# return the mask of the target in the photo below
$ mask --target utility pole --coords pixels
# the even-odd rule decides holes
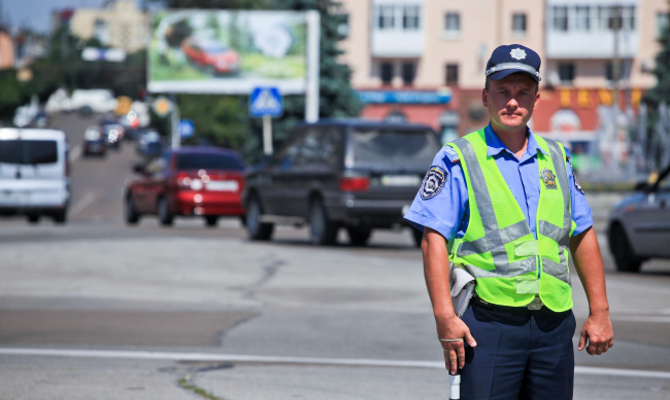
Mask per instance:
[[[612,62],[613,95],[613,107],[618,116],[620,110],[619,101],[619,97],[620,87],[619,82],[621,78],[620,61],[620,31],[622,27],[622,8],[620,4],[618,4],[612,7],[612,11],[614,14],[612,17],[613,24],[612,28],[614,32],[614,52]]]

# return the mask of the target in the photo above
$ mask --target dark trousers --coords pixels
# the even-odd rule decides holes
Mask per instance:
[[[531,311],[525,308],[492,307],[488,309],[478,305],[471,305],[463,317],[477,343],[477,348],[472,348],[466,345],[466,363],[461,372],[461,400],[527,400],[563,400],[572,399],[574,376],[574,353],[572,339],[576,325],[572,310],[556,314],[545,307],[537,311]]]

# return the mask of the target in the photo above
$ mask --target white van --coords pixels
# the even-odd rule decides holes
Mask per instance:
[[[61,131],[45,129],[28,129],[0,128],[0,215],[25,214],[31,223],[37,223],[42,215],[49,215],[58,223],[65,223],[70,194],[69,163],[67,159],[67,146],[65,134]]]

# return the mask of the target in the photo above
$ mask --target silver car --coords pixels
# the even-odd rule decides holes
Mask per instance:
[[[636,192],[625,199],[613,209],[609,220],[608,238],[610,250],[615,260],[617,271],[638,272],[643,262],[651,258],[670,258],[670,165],[658,174],[658,179],[651,185],[641,184],[636,188]]]

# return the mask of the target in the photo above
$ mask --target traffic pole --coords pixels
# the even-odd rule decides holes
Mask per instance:
[[[270,115],[265,115],[261,118],[263,118],[263,142],[264,154],[269,156],[273,154],[272,131],[272,120]]]
[[[170,100],[172,103],[172,108],[171,131],[171,149],[177,149],[180,147],[181,141],[180,133],[178,128],[180,119],[178,105],[177,100],[177,96],[174,92],[170,96]]]

